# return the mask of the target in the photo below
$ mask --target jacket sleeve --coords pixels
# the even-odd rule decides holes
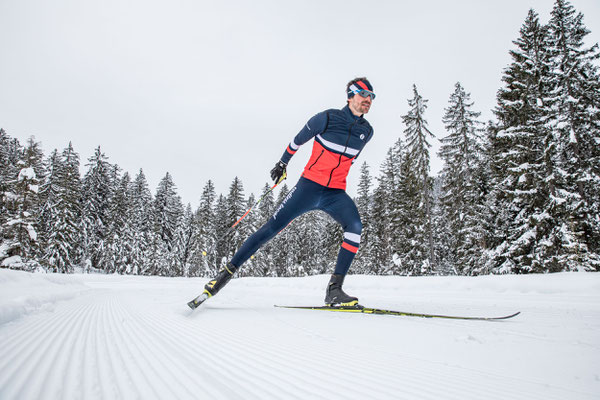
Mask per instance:
[[[280,160],[287,165],[300,146],[304,144],[317,135],[324,132],[327,126],[328,120],[328,115],[326,111],[319,113],[312,117],[294,138],[287,147]]]

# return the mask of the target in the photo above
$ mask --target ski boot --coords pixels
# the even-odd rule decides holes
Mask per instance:
[[[347,295],[342,289],[343,282],[346,275],[337,274],[333,274],[327,287],[325,301],[325,305],[332,307],[358,307],[358,298]]]
[[[230,281],[234,274],[238,269],[229,262],[224,268],[220,270],[216,277],[207,283],[204,288],[204,293],[211,297],[215,295]]]
[[[204,290],[200,295],[188,303],[188,305],[192,310],[196,308],[205,301],[209,298],[217,294],[231,279],[238,268],[234,266],[229,262],[223,269],[219,271],[219,272],[215,278],[211,280],[205,285]]]

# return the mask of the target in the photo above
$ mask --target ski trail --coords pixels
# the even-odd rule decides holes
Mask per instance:
[[[562,382],[550,382],[525,375],[512,374],[505,361],[527,362],[524,343],[536,345],[539,355],[547,348],[559,346],[572,335],[552,336],[542,329],[529,327],[527,320],[495,323],[324,313],[310,311],[277,309],[272,306],[274,300],[291,299],[286,280],[283,289],[264,285],[258,279],[245,288],[242,281],[231,283],[236,289],[209,301],[193,313],[186,308],[182,287],[192,287],[182,280],[105,277],[90,277],[92,288],[79,295],[0,326],[0,399],[127,399],[132,398],[155,399],[307,399],[320,398],[337,399],[360,398],[422,400],[459,400],[484,398],[488,400],[531,400],[594,399],[593,393],[560,387]],[[540,315],[540,326],[558,330],[558,321]],[[575,347],[580,351],[598,351],[591,335],[580,338],[591,347]],[[590,333],[596,326],[594,312],[586,313]],[[495,358],[502,358],[501,369],[494,366]],[[252,297],[255,292],[266,293],[260,298]],[[570,315],[554,311],[559,318]],[[302,302],[303,296],[290,300]],[[471,357],[460,355],[464,349]],[[480,361],[490,355],[487,364]],[[308,280],[301,292],[312,283]]]
[[[349,340],[344,345],[348,354],[358,354],[362,355],[360,360],[361,372],[351,379],[363,379],[378,386],[378,380],[383,381],[383,398],[432,399],[440,399],[439,385],[444,388],[443,399],[464,399],[466,391],[476,398],[499,399],[563,399],[565,395],[550,395],[546,393],[537,393],[536,387],[541,388],[548,385],[541,382],[537,383],[517,378],[463,368],[458,366],[446,365],[404,355],[390,350],[390,344],[363,344],[359,341],[353,342]],[[290,325],[309,337],[316,338],[314,346],[322,345],[326,348],[331,348],[333,344],[338,338],[333,339],[305,326],[298,327],[285,321],[281,315],[274,317],[284,324]],[[530,385],[532,390],[525,393],[520,389],[514,389],[505,383],[515,379]],[[326,351],[317,347],[317,351],[323,359],[334,358]],[[391,393],[397,392],[400,386],[407,395],[403,397],[397,393],[392,397]],[[410,324],[428,324],[431,320],[425,321],[405,321]],[[473,379],[485,381],[486,385],[473,385]],[[335,357],[339,360],[351,362],[353,358]],[[337,318],[351,320],[354,316],[336,316]],[[424,385],[423,382],[435,382],[435,385]],[[393,374],[386,374],[390,369],[394,370]],[[385,382],[393,383],[386,387]],[[456,321],[447,321],[455,325]],[[333,317],[322,317],[328,320]],[[371,316],[358,316],[367,318]]]
[[[40,316],[34,317],[32,322],[27,324],[15,334],[11,336],[12,340],[5,341],[5,354],[0,354],[0,359],[6,360],[5,365],[12,366],[0,381],[0,387],[11,386],[15,392],[9,392],[7,398],[16,397],[37,398],[35,391],[40,388],[43,375],[35,373],[40,370],[51,372],[52,365],[57,361],[58,353],[66,344],[66,336],[71,328],[83,314],[85,310],[81,307],[74,307],[70,304],[64,311],[56,312],[45,318]]]

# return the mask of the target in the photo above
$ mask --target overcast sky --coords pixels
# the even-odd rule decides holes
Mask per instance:
[[[345,103],[345,84],[356,76],[368,76],[378,96],[367,118],[376,130],[373,138],[359,158],[369,164],[375,177],[387,151],[404,131],[400,116],[407,113],[413,83],[429,102],[426,116],[430,128],[438,138],[446,136],[441,119],[457,80],[463,83],[483,121],[490,119],[503,68],[510,63],[509,53],[530,8],[536,10],[544,24],[549,20],[554,0],[450,1],[261,0],[243,1],[165,0],[0,0],[0,126],[23,143],[33,134],[47,155],[54,149],[63,150],[71,140],[82,161],[81,173],[97,145],[114,162],[134,177],[142,167],[153,192],[166,171],[172,175],[183,201],[196,207],[206,180],[213,179],[218,193],[226,194],[235,175],[242,180],[246,194],[258,194],[269,178],[269,172],[289,142],[312,115],[328,108],[342,108]],[[574,7],[583,14],[588,30],[587,46],[600,41],[600,0],[572,0]],[[311,143],[303,146],[290,163],[288,185],[295,184],[310,154]],[[355,196],[360,164],[350,172],[348,192]],[[440,144],[432,142],[432,174],[442,167],[435,154]]]

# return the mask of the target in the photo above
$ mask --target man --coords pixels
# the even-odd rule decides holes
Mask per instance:
[[[311,210],[323,210],[343,226],[344,232],[344,239],[339,252],[335,269],[326,290],[325,304],[332,306],[354,306],[358,304],[358,298],[347,295],[342,289],[343,281],[353,259],[358,250],[362,226],[357,208],[353,201],[345,191],[347,175],[351,166],[373,134],[373,130],[363,115],[368,113],[375,97],[372,86],[365,77],[355,79],[347,84],[347,105],[340,110],[336,109],[327,110],[313,116],[295,137],[271,172],[272,179],[278,182],[284,174],[288,163],[300,146],[314,138],[312,154],[298,183],[291,190],[269,221],[246,240],[227,265],[215,278],[205,285],[204,294],[211,297],[227,284],[239,267],[255,253],[259,248],[283,229],[295,218]]]

